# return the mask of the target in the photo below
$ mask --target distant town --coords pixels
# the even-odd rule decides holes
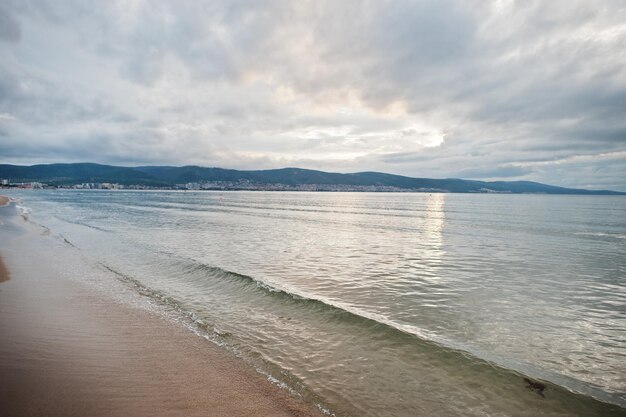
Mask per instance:
[[[301,184],[293,185],[277,183],[255,183],[249,180],[192,182],[170,186],[153,186],[137,184],[129,185],[106,182],[92,182],[76,184],[56,185],[39,182],[18,182],[14,183],[7,179],[1,179],[1,188],[32,189],[62,189],[85,190],[184,190],[197,191],[204,190],[241,191],[319,191],[342,192],[448,192],[447,190],[432,188],[407,189],[393,186],[375,185],[324,184]],[[479,192],[497,192],[499,191],[484,189]]]
[[[87,163],[69,163],[65,164],[45,164],[26,166],[0,164],[0,179],[2,187],[26,189],[124,190],[186,190],[195,191],[208,190],[231,191],[245,190],[250,191],[317,191],[340,192],[439,192],[495,194],[588,194],[615,195],[624,193],[608,190],[573,189],[529,181],[483,181],[452,178],[435,179],[431,178],[416,178],[378,172],[336,173],[290,167],[266,170],[238,170],[213,167],[187,166],[149,166],[127,167]]]

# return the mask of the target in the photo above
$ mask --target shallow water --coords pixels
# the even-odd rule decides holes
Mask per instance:
[[[273,376],[340,415],[387,416],[438,415],[622,415],[626,402],[626,198],[617,196],[568,196],[352,193],[176,192],[107,192],[39,191],[12,193],[31,209],[30,217],[106,268],[141,286],[142,293],[165,300],[190,315],[215,338]],[[549,382],[544,398],[524,387],[523,374]]]
[[[110,271],[45,229],[21,219],[14,207],[0,207],[0,355],[0,416],[15,417],[44,416],[87,417],[170,416],[199,417],[245,416],[253,415],[279,417],[322,416],[315,407],[270,384],[264,376],[224,350],[189,332],[198,328],[178,312],[150,298],[140,296],[124,281],[114,279]],[[12,279],[3,281],[6,272],[10,272]]]

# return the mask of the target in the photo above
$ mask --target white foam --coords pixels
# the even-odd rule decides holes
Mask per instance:
[[[611,233],[599,232],[577,232],[576,235],[589,236],[604,237],[608,237],[620,239],[626,239],[626,234]]]
[[[27,218],[28,216],[32,211],[32,209],[28,207],[18,204],[15,205],[15,206],[18,210],[22,216]]]

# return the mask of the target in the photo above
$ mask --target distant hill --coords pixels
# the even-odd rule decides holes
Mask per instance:
[[[107,182],[125,184],[145,184],[167,186],[169,183],[157,180],[152,176],[141,171],[133,168],[110,166],[91,163],[74,163],[70,164],[52,164],[27,166],[5,165],[0,165],[0,178],[4,179],[8,179],[13,182],[30,182],[34,181],[46,183],[53,185],[66,185],[89,182]]]
[[[264,185],[280,185],[289,188],[319,185],[330,189],[357,190],[372,188],[383,190],[439,191],[462,193],[493,192],[561,194],[626,194],[607,190],[594,191],[566,188],[527,181],[501,181],[491,182],[456,179],[439,179],[417,178],[374,172],[362,172],[345,174],[295,168],[249,171],[193,166],[176,167],[172,166],[155,166],[123,167],[86,163],[72,163],[23,166],[0,164],[0,179],[8,179],[12,182],[40,182],[56,186],[64,186],[83,183],[99,183],[106,182],[127,185],[136,185],[166,188],[188,183],[220,183],[224,189],[258,189]]]

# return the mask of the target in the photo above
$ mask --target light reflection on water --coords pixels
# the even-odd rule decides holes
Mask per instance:
[[[477,361],[476,357],[624,405],[626,389],[624,359],[626,248],[626,200],[620,197],[511,196],[423,194],[312,193],[39,193],[23,193],[26,204],[34,208],[33,216],[103,262],[178,300],[181,305],[229,336],[229,342],[253,359],[289,371],[290,377],[303,382],[337,408],[360,415],[414,415],[416,409],[428,415],[514,414],[512,410],[525,409],[524,415],[569,413],[573,415],[602,415],[606,409],[558,390],[541,403],[522,386],[519,376],[496,369]],[[471,352],[470,357],[443,350],[423,339]],[[294,298],[268,289],[277,288],[299,296]],[[261,284],[225,271],[251,277]]]

